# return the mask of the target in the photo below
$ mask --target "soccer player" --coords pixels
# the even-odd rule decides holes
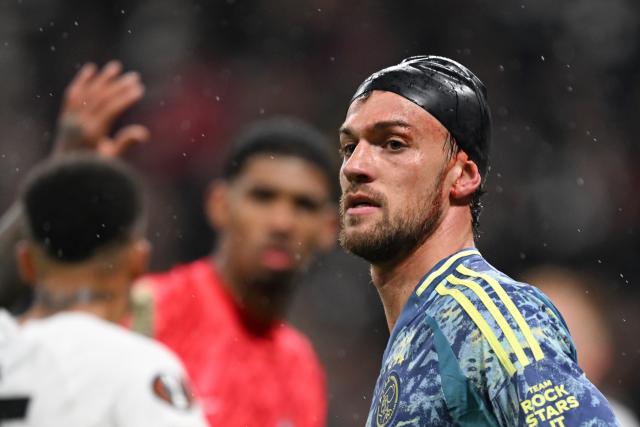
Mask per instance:
[[[18,324],[6,311],[0,311],[0,425],[15,426],[202,426],[206,425],[202,412],[194,403],[185,378],[184,370],[177,358],[161,345],[116,325],[127,311],[131,282],[145,270],[149,246],[143,235],[142,204],[138,185],[129,171],[122,164],[83,154],[41,164],[30,174],[21,197],[28,238],[19,245],[18,255],[20,270],[25,280],[34,286],[34,304]]]
[[[417,56],[370,75],[355,92],[340,132],[340,146],[344,157],[339,178],[343,193],[341,201],[341,243],[345,249],[370,261],[373,282],[380,294],[391,335],[383,359],[366,426],[555,426],[618,425],[604,396],[589,382],[577,364],[574,346],[561,315],[544,295],[531,286],[513,280],[490,265],[474,246],[474,230],[477,225],[483,183],[488,170],[491,119],[484,84],[465,66],[444,57]]]
[[[337,210],[332,197],[333,166],[330,146],[315,129],[297,120],[281,118],[255,123],[234,142],[224,166],[222,178],[212,183],[205,202],[206,212],[212,226],[218,233],[218,241],[212,256],[143,279],[134,291],[135,308],[133,322],[137,330],[148,330],[151,335],[175,351],[184,362],[211,425],[238,426],[289,426],[304,427],[323,426],[326,418],[326,398],[323,372],[309,341],[283,321],[287,304],[295,288],[295,279],[317,252],[333,246],[336,234]]]

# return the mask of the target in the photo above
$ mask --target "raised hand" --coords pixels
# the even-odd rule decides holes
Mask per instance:
[[[66,89],[62,107],[58,120],[54,150],[54,155],[77,150],[93,150],[103,157],[118,157],[133,145],[146,142],[149,138],[149,130],[140,124],[127,125],[110,137],[114,121],[129,108],[144,96],[144,87],[137,72],[122,73],[122,64],[117,61],[110,61],[100,70],[92,63],[85,64],[79,71]]]

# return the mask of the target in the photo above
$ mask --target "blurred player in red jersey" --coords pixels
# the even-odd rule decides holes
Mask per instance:
[[[143,279],[135,291],[136,313],[150,313],[146,320],[134,315],[134,327],[149,330],[150,334],[173,349],[183,359],[211,425],[240,426],[320,426],[325,424],[326,402],[323,371],[309,342],[298,332],[283,322],[284,313],[293,290],[296,275],[307,266],[317,251],[330,248],[335,242],[336,209],[332,196],[333,167],[329,146],[318,132],[305,123],[290,119],[272,119],[253,125],[236,140],[225,164],[222,179],[213,183],[206,199],[206,213],[219,238],[213,256]]]

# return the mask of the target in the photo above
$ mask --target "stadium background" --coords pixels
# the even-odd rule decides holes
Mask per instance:
[[[145,99],[122,120],[146,124],[152,130],[152,144],[135,149],[127,158],[141,170],[147,180],[152,213],[149,234],[155,246],[154,271],[207,254],[213,237],[202,215],[201,197],[210,179],[215,176],[227,142],[242,125],[257,118],[290,113],[315,123],[337,145],[337,130],[354,89],[371,72],[413,54],[431,53],[449,56],[471,67],[486,82],[494,117],[493,156],[481,224],[480,249],[495,266],[516,277],[527,268],[548,262],[576,268],[595,277],[613,302],[608,318],[616,339],[615,361],[606,389],[640,411],[640,313],[638,309],[640,276],[638,226],[640,215],[637,127],[640,110],[640,3],[630,0],[505,1],[457,0],[438,2],[410,0],[401,2],[316,0],[309,2],[290,0],[219,1],[145,0],[117,2],[0,0],[0,208],[9,207],[23,174],[49,151],[56,114],[64,87],[82,62],[120,58],[128,69],[140,70],[147,89]],[[366,264],[337,250],[318,261],[301,285],[289,319],[311,337],[328,372],[331,426],[363,423],[387,335],[382,309],[369,278]]]

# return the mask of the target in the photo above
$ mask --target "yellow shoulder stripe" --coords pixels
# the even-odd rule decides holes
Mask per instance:
[[[525,339],[531,350],[536,361],[543,359],[544,355],[538,342],[533,335],[529,326],[526,322],[522,315],[499,282],[489,275],[482,273],[476,272],[462,265],[458,265],[457,271],[468,276],[482,279],[489,284],[516,322],[516,323],[524,335]]]
[[[516,371],[516,369],[502,346],[486,321],[472,303],[463,293],[456,289],[448,289],[443,284],[439,284],[435,289],[438,294],[445,296],[451,296],[458,302],[471,318],[478,327],[489,343],[497,357],[505,368],[509,376],[512,376]]]
[[[462,251],[450,257],[445,263],[436,270],[430,273],[422,282],[417,288],[416,294],[419,296],[424,292],[435,278],[439,276],[451,266],[454,262],[463,257],[473,254],[478,254],[479,256],[479,251],[475,249],[470,249],[468,250]]]
[[[504,334],[508,342],[514,351],[519,362],[523,367],[528,365],[529,361],[513,330],[504,317],[498,308],[483,288],[479,284],[467,279],[463,279],[450,275],[446,278],[448,282],[454,285],[465,286],[472,290],[486,307],[491,315],[496,321],[498,325]]]

